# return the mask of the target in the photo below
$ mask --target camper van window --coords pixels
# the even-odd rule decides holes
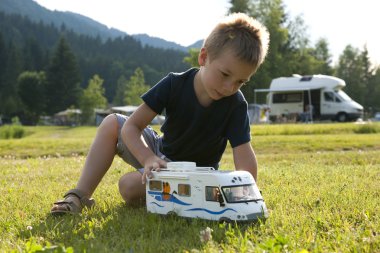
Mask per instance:
[[[152,180],[150,180],[149,183],[149,189],[153,191],[162,191],[162,181]]]
[[[352,100],[346,93],[341,90],[340,90],[336,91],[336,92],[340,98],[344,101],[350,101]]]
[[[219,197],[221,193],[220,192],[219,188],[217,187],[206,186],[206,192],[205,190],[206,196],[206,201],[213,201],[218,202]]]
[[[334,94],[331,92],[324,92],[324,97],[325,101],[330,102],[334,102]]]
[[[299,80],[302,81],[311,81],[313,77],[314,76],[304,76]]]
[[[249,201],[257,201],[258,199],[258,194],[257,196],[255,192],[252,184],[250,185],[243,185],[227,187],[223,187],[222,189],[228,203],[248,202]]]
[[[301,102],[303,98],[302,96],[302,92],[293,92],[291,93],[277,93],[273,94],[273,103],[294,103]]]
[[[191,189],[189,184],[178,184],[178,195],[181,196],[191,196]]]

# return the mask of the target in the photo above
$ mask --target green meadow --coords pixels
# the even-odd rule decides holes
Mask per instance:
[[[335,124],[321,124],[253,125],[251,130],[253,146],[259,162],[258,184],[269,210],[269,217],[266,221],[242,225],[231,225],[194,219],[190,220],[177,217],[168,217],[147,213],[145,207],[135,208],[127,207],[118,193],[118,180],[123,174],[134,169],[117,158],[93,195],[97,202],[96,207],[79,215],[52,217],[49,212],[53,202],[61,198],[64,193],[75,186],[91,142],[96,132],[96,127],[21,127],[17,129],[0,126],[0,252],[380,252],[380,123],[358,125],[353,123]],[[229,170],[233,169],[232,151],[228,148],[221,162],[221,169]],[[210,241],[202,241],[199,234],[207,228],[212,229]]]

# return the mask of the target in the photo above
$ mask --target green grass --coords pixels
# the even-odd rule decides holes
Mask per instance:
[[[259,160],[259,178],[258,183],[270,212],[270,218],[264,223],[233,227],[225,226],[210,222],[177,218],[169,218],[147,213],[145,208],[130,208],[125,206],[118,192],[117,183],[120,176],[133,169],[117,158],[95,192],[96,207],[77,216],[52,217],[49,213],[51,205],[67,190],[75,186],[89,146],[96,132],[94,127],[67,128],[53,127],[24,128],[28,135],[20,139],[0,140],[0,252],[35,252],[42,250],[51,252],[259,252],[380,252],[380,132],[357,133],[358,126],[353,124],[327,124],[309,125],[294,125],[252,126],[252,143]],[[222,169],[233,169],[232,150],[228,149],[222,160]],[[200,242],[199,233],[207,227],[213,228],[212,240],[206,243]]]

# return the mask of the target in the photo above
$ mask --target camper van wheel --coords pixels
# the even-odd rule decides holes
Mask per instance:
[[[173,211],[171,211],[167,213],[167,216],[173,218],[177,216],[177,213]]]
[[[230,219],[226,217],[222,217],[219,219],[219,223],[232,223],[231,219]]]
[[[338,112],[337,119],[338,122],[343,122],[347,121],[347,114],[343,112],[339,113]]]

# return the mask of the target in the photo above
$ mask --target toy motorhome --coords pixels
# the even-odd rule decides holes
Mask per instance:
[[[166,169],[157,172],[153,171],[153,177],[147,181],[146,188],[146,203],[148,212],[169,215],[177,215],[183,217],[198,218],[223,222],[233,222],[254,221],[260,219],[264,219],[268,217],[268,212],[265,203],[252,175],[246,171],[223,171],[215,170],[210,167],[196,167],[196,164],[192,162],[169,162]]]

